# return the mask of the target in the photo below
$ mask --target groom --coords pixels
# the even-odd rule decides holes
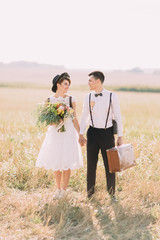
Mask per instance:
[[[103,88],[103,83],[105,78],[103,73],[99,71],[94,71],[89,74],[89,80],[88,84],[92,92],[87,94],[84,101],[81,121],[80,126],[80,130],[79,141],[82,146],[87,142],[87,192],[89,199],[94,193],[95,189],[96,171],[99,151],[101,150],[101,152],[105,169],[107,185],[107,189],[112,199],[116,201],[115,194],[115,173],[110,173],[109,170],[108,161],[106,153],[106,150],[115,146],[115,142],[113,133],[112,118],[113,115],[117,123],[118,129],[118,135],[117,144],[118,146],[122,145],[122,124],[121,117],[120,108],[117,96],[114,92],[110,95],[111,92]],[[87,131],[87,141],[83,136],[88,123],[89,119],[89,127]],[[107,117],[110,99],[111,96],[111,107],[109,112],[108,119]]]

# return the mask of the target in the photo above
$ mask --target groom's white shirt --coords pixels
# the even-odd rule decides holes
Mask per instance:
[[[100,96],[96,97],[95,95],[95,91],[91,92],[91,98],[92,111],[93,123],[95,128],[105,128],[106,120],[108,111],[110,96],[110,91],[103,89],[103,91],[101,92],[103,96]],[[122,121],[121,116],[120,107],[117,95],[114,93],[112,93],[112,100],[109,117],[108,118],[107,128],[111,127],[113,125],[112,122],[113,116],[116,121],[118,126],[118,135],[119,137],[122,136]],[[85,130],[88,124],[88,119],[89,121],[89,125],[93,126],[92,125],[91,118],[90,119],[89,99],[89,95],[90,93],[88,93],[85,97],[84,103],[83,106],[81,121],[80,126],[80,134],[84,134],[85,132]]]

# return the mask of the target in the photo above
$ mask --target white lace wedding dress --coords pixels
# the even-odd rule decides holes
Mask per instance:
[[[51,169],[55,171],[60,170],[77,169],[81,167],[83,167],[83,159],[80,145],[78,142],[78,135],[75,128],[74,127],[71,117],[67,117],[69,118],[65,119],[64,124],[66,131],[64,132],[58,132],[55,126],[49,126],[44,140],[40,150],[36,164],[37,167],[43,167],[46,169]],[[65,98],[61,97],[56,98],[53,96],[50,97],[50,102],[53,103],[60,102],[65,103],[68,107],[69,105],[69,98],[67,95]],[[73,96],[72,98],[72,102],[75,102],[75,98]]]

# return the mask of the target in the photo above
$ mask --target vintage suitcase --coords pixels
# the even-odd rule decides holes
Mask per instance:
[[[118,147],[114,147],[110,149],[106,150],[107,155],[108,159],[109,169],[110,173],[119,172],[120,172],[126,169],[136,165],[136,163],[133,148],[132,144],[124,144]]]

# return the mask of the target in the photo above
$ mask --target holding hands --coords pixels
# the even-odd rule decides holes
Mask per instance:
[[[81,146],[85,146],[87,141],[81,133],[79,136],[79,142]]]

